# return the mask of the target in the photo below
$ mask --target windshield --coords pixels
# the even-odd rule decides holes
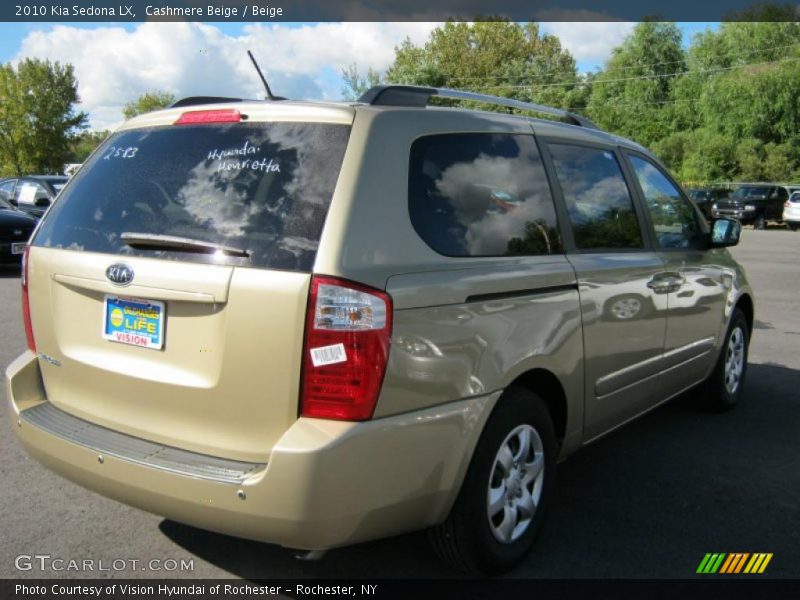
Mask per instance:
[[[710,198],[710,192],[703,190],[691,190],[687,193],[691,199],[697,201],[701,201],[706,200]]]
[[[768,188],[751,186],[741,186],[730,197],[734,199],[752,199],[756,200],[761,199],[766,199],[767,197]]]
[[[349,134],[349,126],[317,123],[240,123],[220,125],[173,126],[126,131],[112,136],[80,172],[46,216],[33,244],[49,247],[207,262],[220,258],[206,253],[188,252],[174,245],[128,244],[121,237],[127,232],[184,238],[245,250],[245,257],[227,259],[233,264],[307,271],[312,267],[324,221],[338,175]]]

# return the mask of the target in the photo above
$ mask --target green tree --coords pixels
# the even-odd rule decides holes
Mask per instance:
[[[82,112],[76,112],[74,106],[79,100],[73,66],[35,59],[24,59],[15,68],[10,64],[0,65],[0,170],[3,174],[56,173],[61,171],[68,158],[70,143],[80,130],[86,127],[87,115]]]
[[[380,73],[369,67],[365,76],[360,75],[358,68],[356,63],[352,63],[350,66],[342,70],[342,75],[344,82],[341,92],[343,99],[350,101],[358,100],[368,89],[380,84]]]
[[[589,115],[602,127],[650,146],[670,131],[673,118],[671,103],[673,87],[676,81],[686,70],[686,56],[681,44],[682,36],[678,27],[673,23],[645,21],[638,24],[622,45],[614,49],[605,69],[595,77],[588,105]]]
[[[156,90],[154,91],[149,91],[143,94],[136,100],[125,104],[123,111],[123,115],[126,120],[143,113],[161,109],[168,107],[175,102],[176,99],[174,95],[168,92]]]
[[[533,22],[524,24],[499,20],[470,23],[448,22],[432,31],[426,43],[420,47],[406,40],[395,50],[395,61],[386,72],[386,80],[394,83],[456,88],[567,108],[580,108],[586,100],[589,81],[578,76],[574,59],[568,51],[562,48],[557,36],[541,33],[539,25]],[[508,109],[488,107],[503,111]]]
[[[71,140],[70,149],[67,161],[73,163],[83,163],[93,150],[98,146],[109,136],[110,132],[106,130],[104,131],[85,131]]]

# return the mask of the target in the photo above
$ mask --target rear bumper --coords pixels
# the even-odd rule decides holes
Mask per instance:
[[[278,441],[265,464],[243,465],[239,479],[213,476],[213,469],[189,475],[181,465],[223,460],[172,449],[180,464],[172,469],[140,457],[148,454],[128,449],[152,443],[100,428],[47,404],[37,360],[33,353],[27,351],[6,369],[6,386],[16,434],[27,451],[49,469],[96,492],[165,517],[205,529],[294,548],[314,550],[335,547],[427,527],[444,519],[457,493],[483,425],[499,394],[492,394],[403,415],[357,423],[299,418]],[[57,422],[71,426],[51,426],[40,417],[45,414]],[[75,420],[85,425],[82,433],[77,433]]]

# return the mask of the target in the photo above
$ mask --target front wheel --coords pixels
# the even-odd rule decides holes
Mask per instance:
[[[766,222],[763,216],[759,215],[760,216],[757,216],[754,222],[754,228],[758,230],[762,230],[766,229]]]
[[[431,530],[431,540],[438,555],[456,569],[471,573],[497,574],[510,570],[529,553],[540,527],[554,486],[557,446],[552,420],[545,404],[539,397],[526,389],[513,387],[505,391],[488,421],[477,446],[461,489],[449,516],[445,522]]]
[[[797,231],[798,227],[798,224],[794,223],[790,223],[792,224],[789,224],[789,229],[790,227],[791,231]]]
[[[737,307],[732,316],[718,361],[712,374],[700,389],[702,403],[707,408],[713,411],[721,411],[728,410],[737,405],[742,393],[747,369],[747,362],[749,342],[749,329],[744,313]]]

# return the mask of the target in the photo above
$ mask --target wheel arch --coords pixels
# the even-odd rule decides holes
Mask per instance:
[[[568,408],[566,393],[558,377],[549,370],[542,368],[535,368],[521,374],[511,382],[510,386],[522,387],[538,395],[545,403],[550,414],[559,445],[563,442],[567,430]]]
[[[751,337],[754,325],[754,306],[753,301],[750,295],[744,292],[737,300],[735,307],[741,309],[745,316],[748,326],[748,337]]]

